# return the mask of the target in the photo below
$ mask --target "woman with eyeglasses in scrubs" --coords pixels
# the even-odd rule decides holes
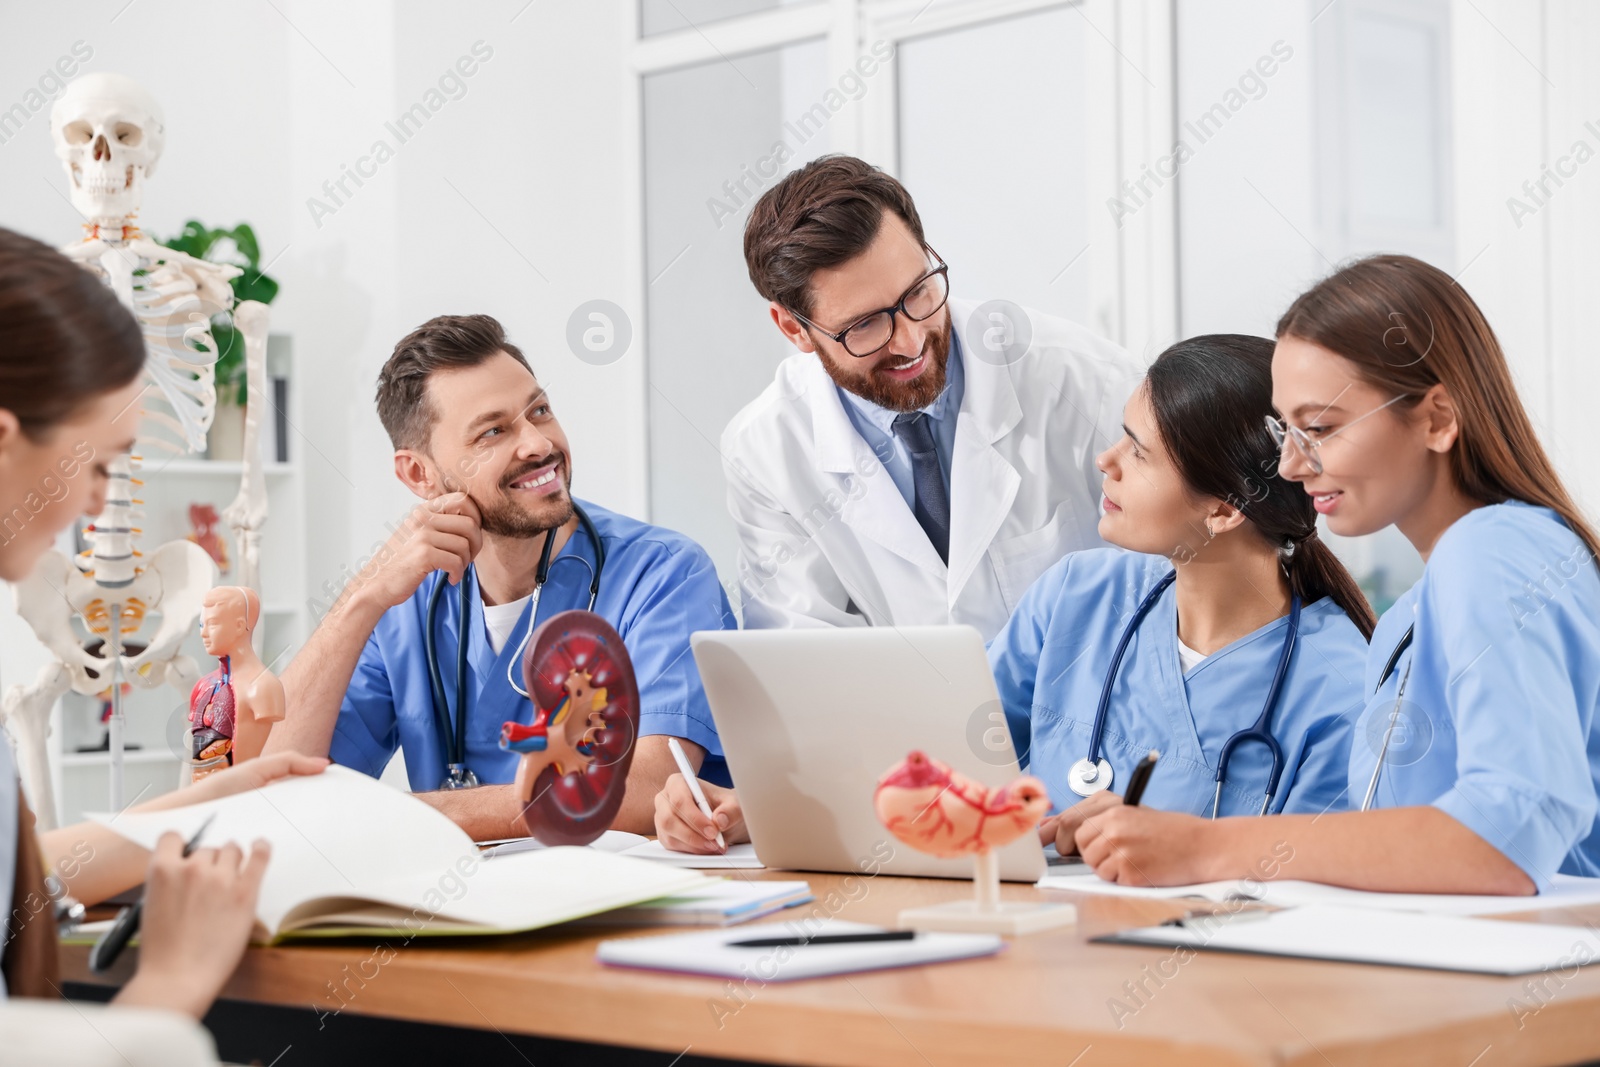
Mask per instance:
[[[1263,421],[1270,412],[1272,341],[1250,336],[1210,335],[1179,342],[1160,355],[1126,405],[1122,438],[1096,459],[1105,477],[1099,534],[1115,547],[1071,553],[1034,583],[990,648],[990,658],[1014,741],[1060,811],[1041,825],[1042,840],[1069,854],[1082,822],[1119,804],[1134,766],[1153,749],[1161,754],[1141,803],[1190,815],[1319,812],[1343,807],[1351,728],[1362,703],[1359,686],[1373,614],[1355,582],[1316,534],[1316,515],[1305,493],[1276,475],[1276,446]]]
[[[1387,255],[1360,260],[1325,279],[1296,300],[1280,321],[1273,366],[1274,431],[1283,440],[1282,474],[1300,483],[1333,531],[1353,537],[1396,525],[1424,559],[1423,576],[1382,617],[1371,641],[1362,688],[1367,702],[1351,748],[1348,785],[1355,812],[1279,819],[1269,828],[1247,818],[1207,822],[1163,811],[1119,810],[1079,827],[1074,842],[1103,878],[1127,884],[1180,884],[1256,875],[1260,858],[1278,848],[1293,855],[1268,874],[1380,891],[1423,893],[1529,894],[1548,888],[1555,873],[1600,876],[1597,787],[1600,771],[1600,584],[1594,560],[1600,541],[1567,492],[1533,430],[1496,337],[1476,304],[1448,274],[1411,257]]]
[[[184,842],[175,834],[164,835],[153,855],[96,822],[38,833],[22,795],[9,741],[0,736],[0,913],[7,929],[0,941],[0,1032],[6,1036],[2,1060],[43,1064],[101,1062],[110,1046],[146,1063],[154,1042],[166,1063],[212,1062],[211,1040],[196,1025],[174,1026],[176,1012],[197,1019],[204,1015],[243,954],[254,923],[257,894],[270,854],[262,841],[247,856],[234,844],[182,854]],[[104,505],[109,459],[133,446],[140,409],[145,351],[139,324],[102,283],[67,257],[40,243],[0,227],[0,520],[0,580],[21,581],[78,515],[96,516]],[[114,1000],[120,1008],[158,1009],[159,1015],[5,999],[60,996],[54,901],[66,896],[92,905],[142,883],[146,884],[137,969]],[[285,775],[318,773],[327,761],[289,754],[250,761],[130,810],[151,810],[201,802],[260,786]]]

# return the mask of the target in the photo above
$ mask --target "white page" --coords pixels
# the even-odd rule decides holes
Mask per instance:
[[[269,931],[276,931],[284,915],[298,903],[321,897],[369,897],[380,890],[389,903],[412,909],[463,856],[477,857],[472,839],[446,816],[416,798],[351,769],[335,765],[316,775],[288,777],[259,789],[213,801],[160,811],[89,816],[130,840],[152,850],[163,832],[174,831],[187,839],[215,812],[200,845],[210,848],[233,841],[246,850],[258,837],[269,841],[273,852],[261,889],[257,915]]]
[[[1588,928],[1310,904],[1245,921],[1227,919],[1185,927],[1166,926],[1124,931],[1114,937],[1120,942],[1194,947],[1340,961],[1361,962],[1507,975],[1570,967],[1600,958],[1600,936]]]
[[[698,884],[703,876],[588,849],[557,848],[506,856],[485,864],[470,837],[442,813],[414,797],[347,768],[332,765],[320,774],[283,779],[263,788],[206,803],[161,811],[93,817],[148,849],[169,829],[187,838],[214,812],[201,845],[214,846],[232,841],[247,849],[254,839],[265,838],[273,848],[256,913],[269,934],[275,934],[298,905],[324,898],[339,901],[339,912],[376,914],[362,902],[375,901],[422,919],[435,915],[482,927],[521,929],[640,902]]]
[[[1196,896],[1221,903],[1233,895],[1251,898],[1282,907],[1319,904],[1453,915],[1493,915],[1600,903],[1600,880],[1557,874],[1549,891],[1535,896],[1517,896],[1377,893],[1297,880],[1262,882],[1239,880],[1170,887],[1129,887],[1107,882],[1092,874],[1047,875],[1038,882],[1039,887],[1099,894],[1164,899]]]
[[[1289,880],[1262,884],[1266,902],[1283,906],[1321,904],[1455,915],[1496,915],[1552,908],[1572,907],[1600,903],[1600,879],[1556,874],[1550,889],[1536,896],[1404,894],[1368,892],[1310,882]]]
[[[1063,874],[1048,873],[1036,883],[1039,888],[1058,889],[1102,895],[1124,896],[1152,899],[1169,899],[1187,897],[1199,897],[1215,902],[1223,902],[1233,894],[1248,895],[1259,892],[1260,883],[1237,880],[1168,887],[1142,887],[1126,886],[1106,881],[1091,871],[1087,873]]]
[[[548,846],[531,836],[478,842],[483,859],[525,851],[542,849]],[[609,830],[585,847],[605,852],[618,853],[646,843],[650,840],[643,835],[617,830]]]
[[[753,843],[732,844],[724,854],[697,854],[668,850],[656,839],[626,850],[621,855],[695,869],[761,869],[765,867],[755,853]]]

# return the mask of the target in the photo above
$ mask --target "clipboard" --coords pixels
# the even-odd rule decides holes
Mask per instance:
[[[1092,939],[1099,943],[1152,946],[1509,976],[1570,969],[1600,960],[1600,932],[1590,928],[1327,905],[1309,905],[1264,913],[1258,911],[1193,917],[1182,923],[1125,930]]]

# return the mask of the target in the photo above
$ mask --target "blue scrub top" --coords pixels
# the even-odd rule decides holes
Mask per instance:
[[[1087,755],[1098,701],[1115,647],[1140,602],[1173,568],[1165,558],[1108,548],[1070,553],[1031,585],[1008,623],[988,648],[1011,735],[1029,770],[1047,784],[1055,812],[1082,799],[1067,786],[1071,766]],[[1154,748],[1162,754],[1142,801],[1150,807],[1209,816],[1218,754],[1230,736],[1254,724],[1265,702],[1288,629],[1286,615],[1210,655],[1185,676],[1178,657],[1176,591],[1169,587],[1144,618],[1127,649],[1111,694],[1100,754],[1113,766],[1113,791],[1122,792],[1136,763]],[[1330,597],[1303,605],[1297,641],[1270,726],[1284,753],[1284,770],[1271,811],[1295,813],[1345,809],[1351,727],[1362,706],[1361,676],[1368,648],[1359,630]],[[1255,815],[1260,811],[1271,766],[1267,748],[1257,741],[1235,747],[1223,788],[1220,815]]]
[[[694,741],[708,752],[699,776],[718,785],[732,784],[690,646],[692,632],[736,628],[736,622],[708,554],[694,541],[674,531],[643,523],[580,500],[605,545],[606,561],[594,610],[618,631],[631,658],[640,693],[640,736],[663,734]],[[436,790],[445,776],[445,760],[434,710],[423,638],[429,595],[445,574],[436,572],[405,602],[386,611],[365,646],[342,705],[329,754],[334,762],[377,776],[401,747],[413,791]],[[490,647],[480,597],[475,591],[469,602],[467,764],[483,783],[512,783],[521,756],[499,749],[503,722],[531,723],[533,702],[515,692],[507,679],[508,666],[521,684],[520,646],[530,624],[526,608],[499,655]],[[581,524],[551,564],[534,625],[564,610],[587,608],[595,551],[587,530]],[[440,599],[435,638],[443,687],[454,712],[459,622],[457,591],[447,588]]]
[[[1476,508],[1442,534],[1417,583],[1380,619],[1368,657],[1364,693],[1373,694],[1357,726],[1349,764],[1349,788],[1357,806],[1364,797],[1391,717],[1400,680],[1414,661],[1373,807],[1432,805],[1449,814],[1498,849],[1544,890],[1555,872],[1600,877],[1600,800],[1600,717],[1600,578],[1588,547],[1554,511],[1518,502]],[[1380,687],[1379,677],[1407,628],[1415,624],[1413,643]]]

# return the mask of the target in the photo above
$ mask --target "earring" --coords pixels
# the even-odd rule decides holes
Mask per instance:
[[[1208,537],[1209,538],[1214,539],[1214,531],[1211,523],[1208,519],[1205,525]]]

